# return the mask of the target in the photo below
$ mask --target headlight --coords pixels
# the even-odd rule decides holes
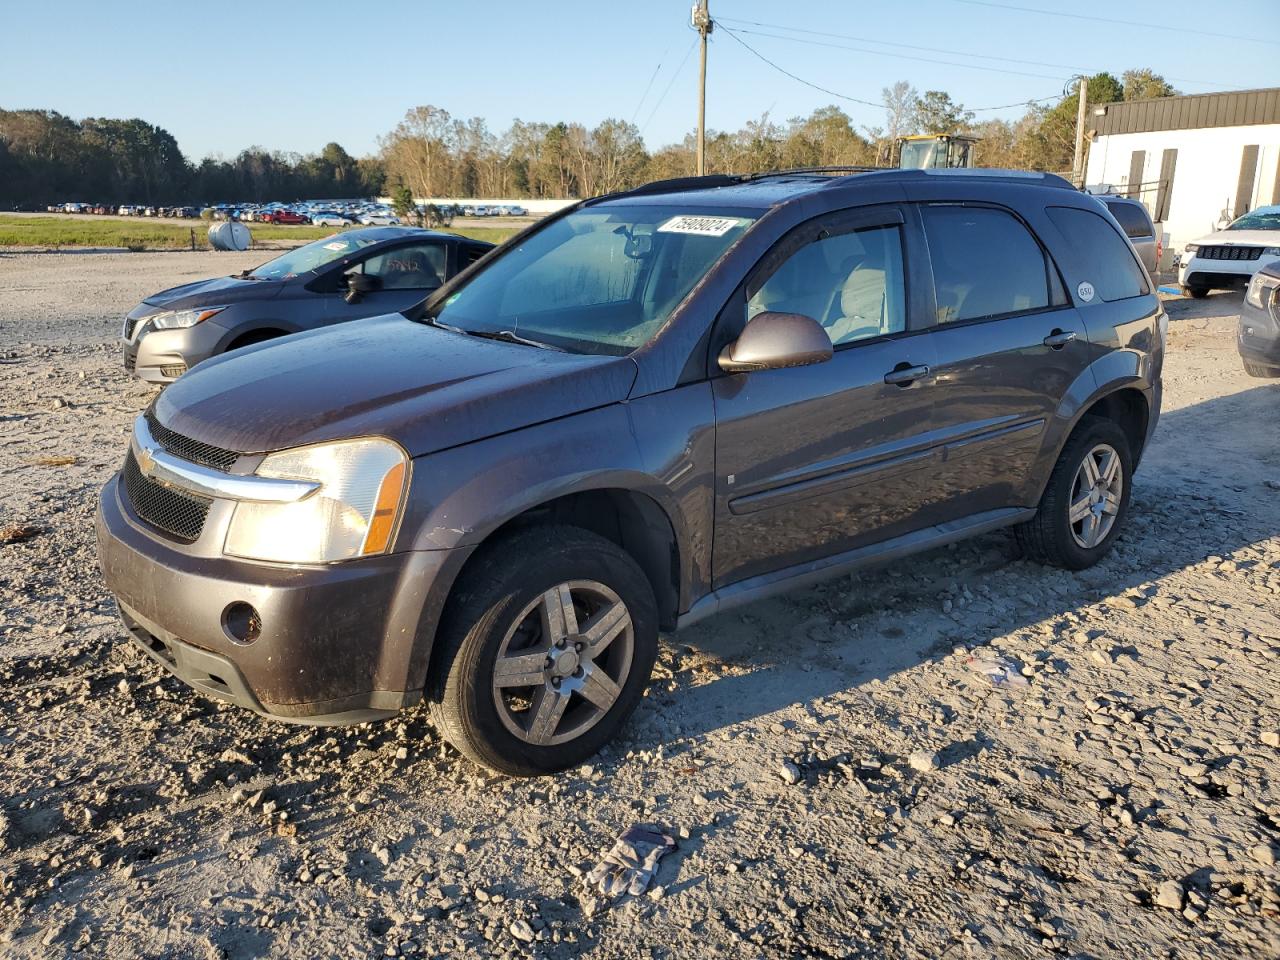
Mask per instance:
[[[1184,248],[1184,253],[1193,255],[1198,252],[1199,248],[1199,244],[1193,243],[1188,243]]]
[[[155,329],[160,330],[169,329],[188,328],[213,316],[227,308],[224,306],[168,311],[153,315],[145,320]]]
[[[1280,246],[1265,247],[1262,252],[1263,255],[1272,256],[1280,256]]]
[[[236,505],[224,545],[224,554],[251,559],[289,563],[326,563],[388,552],[399,521],[409,480],[409,461],[402,448],[387,439],[369,438],[298,448],[268,455],[256,471],[259,476],[311,480],[321,484],[320,488],[298,502],[283,504],[240,501]]]
[[[1246,301],[1251,305],[1260,309],[1265,308],[1268,300],[1275,295],[1275,291],[1280,288],[1280,279],[1260,273],[1254,273],[1246,292]]]

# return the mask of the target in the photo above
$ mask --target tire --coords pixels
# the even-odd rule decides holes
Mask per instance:
[[[636,706],[649,680],[657,652],[658,612],[651,585],[636,562],[612,542],[577,527],[555,526],[521,530],[482,550],[454,589],[442,621],[426,693],[434,723],[446,739],[468,759],[502,773],[519,776],[550,774],[580,764],[611,740]],[[580,631],[556,629],[556,610],[565,610],[565,588]],[[595,658],[590,655],[589,638],[594,626],[602,639]],[[507,682],[498,686],[499,661],[506,663]],[[561,649],[550,642],[547,634],[568,640]]]
[[[1210,291],[1209,288],[1201,286],[1184,285],[1182,289],[1183,295],[1196,299],[1203,299],[1207,297]]]
[[[1078,571],[1093,566],[1109,552],[1127,517],[1132,486],[1133,456],[1127,437],[1115,422],[1089,416],[1079,424],[1065,446],[1052,472],[1035,516],[1030,520],[1015,527],[1015,536],[1027,558],[1044,564]],[[1119,494],[1112,499],[1117,484],[1102,479],[1102,488],[1109,488],[1107,494],[1099,496],[1081,488],[1086,479],[1082,475],[1086,455],[1105,467],[1107,460],[1097,452],[1108,448],[1118,459]],[[1074,493],[1076,505],[1088,506],[1091,513],[1095,502],[1104,513],[1093,520],[1101,526],[1090,527],[1088,518],[1072,522],[1070,514]],[[1106,510],[1106,502],[1114,503],[1114,512]]]
[[[1280,368],[1276,367],[1266,366],[1247,360],[1243,360],[1244,369],[1247,375],[1257,378],[1269,379],[1280,378]]]

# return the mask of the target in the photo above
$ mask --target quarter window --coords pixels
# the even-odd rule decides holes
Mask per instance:
[[[822,324],[834,346],[905,330],[905,294],[901,234],[898,226],[884,226],[829,236],[802,247],[780,265],[748,299],[748,319],[764,311],[796,313],[812,317]]]
[[[1103,217],[1091,211],[1075,208],[1049,207],[1047,214],[1072,248],[1086,265],[1086,274],[1082,279],[1091,283],[1100,299],[1107,302],[1140,296],[1149,292],[1148,285],[1128,243]]]
[[[1022,223],[1008,213],[991,208],[950,206],[925,206],[922,211],[934,276],[938,323],[966,321],[1044,309],[1050,305],[1049,267],[1039,244]]]

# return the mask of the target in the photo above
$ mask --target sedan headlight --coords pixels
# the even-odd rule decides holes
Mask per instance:
[[[224,554],[250,559],[289,563],[325,563],[384,553],[390,549],[401,514],[409,479],[409,459],[398,445],[386,439],[370,438],[307,446],[268,455],[256,471],[258,476],[308,480],[321,484],[318,489],[301,500],[291,503],[237,502],[224,545]]]
[[[1246,292],[1246,300],[1250,305],[1263,310],[1271,299],[1275,296],[1277,289],[1280,289],[1280,279],[1261,273],[1254,273]]]
[[[187,328],[191,327],[225,310],[225,305],[216,307],[207,307],[173,311],[168,311],[153,315],[145,320],[156,330]]]

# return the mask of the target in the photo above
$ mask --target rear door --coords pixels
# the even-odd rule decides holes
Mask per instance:
[[[940,449],[939,504],[947,520],[1036,502],[1039,486],[1032,469],[1052,420],[1071,384],[1087,370],[1090,356],[1084,323],[1068,300],[1055,265],[1027,224],[1009,209],[990,204],[945,203],[918,206],[927,242],[935,301],[935,326],[931,335],[936,356],[935,421]]]
[[[917,329],[924,289],[918,287],[919,234],[908,227],[901,208],[893,204],[812,219],[783,238],[753,272],[719,317],[718,343],[733,339],[750,316],[765,310],[807,314],[823,324],[835,347],[831,361],[803,367],[712,376],[716,421],[716,517],[712,576],[717,587],[841,552],[929,525],[922,514],[930,499],[932,373],[933,356],[928,333]]]

